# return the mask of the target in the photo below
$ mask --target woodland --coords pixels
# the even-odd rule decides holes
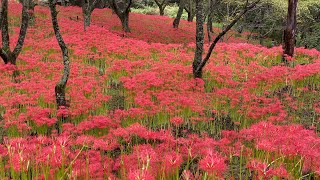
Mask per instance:
[[[307,180],[320,179],[320,1],[316,0],[43,0],[1,0],[0,13],[0,179],[34,180],[71,179],[89,180],[93,179],[154,180],[207,180],[228,179],[243,180],[262,179],[292,179]]]

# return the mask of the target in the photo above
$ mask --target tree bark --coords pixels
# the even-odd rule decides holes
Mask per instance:
[[[173,22],[173,26],[174,28],[178,28],[182,14],[185,6],[185,0],[180,0],[179,7],[176,18],[175,18]]]
[[[2,31],[2,11],[3,1],[1,2],[0,11],[0,27]]]
[[[188,22],[192,22],[195,16],[195,11],[193,2],[195,1],[191,0],[188,0],[188,6],[185,7],[185,9],[187,12],[188,16],[187,18]]]
[[[164,13],[165,6],[161,6],[161,8],[159,5],[159,11],[161,17],[162,15],[163,17]]]
[[[197,0],[196,3],[197,13],[196,28],[196,47],[195,56],[193,64],[193,72],[194,78],[202,78],[202,72],[203,68],[206,64],[210,57],[214,48],[218,42],[240,19],[243,15],[256,6],[256,4],[260,2],[260,0],[258,0],[248,6],[248,0],[244,8],[228,26],[216,37],[210,46],[208,51],[204,59],[202,59],[203,47],[203,15],[198,11],[203,11],[203,9],[202,0]]]
[[[11,53],[10,46],[10,40],[8,28],[8,0],[3,0],[2,3],[1,19],[2,23],[1,22],[2,36],[2,46],[0,49],[0,56],[3,60],[5,64],[12,63],[10,64],[16,65],[16,60],[20,53],[22,49],[28,26],[29,20],[28,5],[29,7],[29,0],[23,0],[22,16],[20,30],[17,43],[13,51]]]
[[[162,2],[159,0],[155,0],[155,2],[159,8],[159,13],[162,17],[164,14],[164,10],[167,5],[167,0],[162,0]]]
[[[122,27],[125,32],[130,32],[129,23],[129,11],[126,15],[125,13],[124,15],[121,19]]]
[[[89,27],[91,23],[91,14],[89,13],[85,13],[84,15],[83,13],[84,19],[84,31],[88,30],[87,29],[87,27]]]
[[[187,20],[189,21],[187,22],[192,22],[194,18],[194,14],[193,16],[192,12],[188,12],[187,14],[188,14]]]
[[[87,29],[91,24],[91,17],[92,13],[95,8],[95,7],[99,1],[100,0],[94,0],[90,5],[90,0],[82,0],[82,11],[84,22],[84,31],[88,30]]]
[[[35,14],[34,12],[35,6],[39,5],[32,0],[29,0],[29,23],[32,27],[34,25],[35,21]]]
[[[2,47],[5,52],[9,52],[10,51],[10,47],[9,46],[10,42],[8,26],[8,0],[3,0],[2,3],[2,28],[1,26],[2,34]]]
[[[286,28],[284,31],[283,38],[284,42],[283,47],[283,51],[282,62],[287,64],[288,62],[286,58],[286,56],[288,56],[293,57],[294,53],[295,39],[295,34],[297,23],[296,17],[297,13],[297,6],[298,0],[288,0],[288,8],[287,21]]]
[[[215,1],[216,0],[209,0],[208,3],[208,10],[207,25],[207,29],[208,39],[210,43],[212,40],[211,32],[212,34],[213,32],[213,25],[212,27],[213,21],[213,12]]]
[[[66,107],[67,107],[67,103],[65,94],[65,90],[68,79],[69,78],[70,70],[68,50],[65,44],[59,29],[59,25],[57,19],[57,12],[53,0],[49,0],[49,4],[51,13],[53,27],[55,34],[57,40],[59,45],[62,52],[63,61],[64,69],[63,74],[61,78],[55,87],[55,92],[57,107],[60,108],[61,106]]]
[[[117,15],[119,18],[121,22],[122,26],[124,32],[130,32],[129,23],[129,15],[130,9],[132,2],[132,0],[109,0],[110,5],[112,9]]]
[[[197,69],[200,65],[202,61],[203,48],[204,42],[204,35],[203,26],[204,22],[203,11],[203,0],[196,0],[196,41],[196,48],[195,55],[192,67],[193,67],[193,72],[194,78],[202,78],[202,71],[197,71]]]

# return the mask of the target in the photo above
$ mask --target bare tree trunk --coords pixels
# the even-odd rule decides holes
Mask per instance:
[[[3,0],[0,7],[0,27],[2,30],[2,8],[3,4],[2,6]]]
[[[91,23],[91,15],[89,14],[84,14],[84,31],[86,31],[87,27],[89,27]]]
[[[8,56],[9,56],[9,53],[11,53],[9,45],[10,43],[9,33],[8,24],[8,0],[3,0],[2,3],[2,16],[1,14],[2,20],[2,24],[1,28],[2,32],[2,47],[3,51],[7,53],[8,54],[7,58],[5,58],[9,61],[10,61]],[[4,62],[7,63],[9,62]]]
[[[298,0],[288,0],[288,6],[287,23],[285,31],[284,29],[283,41],[284,39],[283,49],[284,53],[283,51],[282,62],[283,62],[287,64],[288,62],[286,58],[284,57],[288,56],[293,57],[294,53],[295,39],[295,34],[297,23],[296,17],[297,13],[297,6]]]
[[[185,6],[185,0],[180,0],[179,7],[179,11],[178,9],[177,15],[173,22],[173,26],[174,28],[178,28],[182,14]]]
[[[213,32],[213,25],[212,27],[213,21],[213,12],[214,8],[215,0],[209,0],[208,3],[208,10],[207,25],[207,31],[209,42],[213,41],[212,40],[211,32],[212,34]]]
[[[34,9],[36,5],[37,7],[37,3],[33,2],[33,0],[29,0],[29,23],[32,27],[34,25],[35,21],[35,16]]]
[[[206,64],[210,57],[214,48],[218,42],[240,19],[243,15],[256,6],[256,4],[260,2],[260,0],[258,0],[248,6],[248,0],[244,8],[230,24],[216,37],[210,46],[208,52],[205,57],[206,58],[202,59],[203,47],[203,17],[202,13],[203,9],[202,0],[197,0],[196,2],[197,14],[196,23],[197,27],[196,32],[196,47],[195,56],[193,64],[193,72],[194,78],[202,78],[202,72],[203,68]]]
[[[167,5],[167,0],[163,0],[161,3],[161,0],[155,0],[155,2],[159,8],[159,12],[162,17],[164,14],[164,10]]]
[[[90,0],[82,0],[82,11],[84,22],[84,31],[86,31],[87,27],[89,27],[91,24],[91,16],[93,11],[95,7],[99,1],[100,0],[94,0],[90,5]]]
[[[194,14],[191,13],[193,12],[188,12],[188,19],[187,17],[188,22],[192,22],[194,18]]]
[[[162,15],[163,17],[164,13],[165,6],[161,6],[161,8],[159,5],[159,11],[161,17]]]
[[[53,30],[54,28],[55,35],[62,52],[64,69],[63,74],[61,78],[55,87],[55,93],[57,106],[58,108],[62,106],[67,107],[67,103],[65,94],[65,90],[67,82],[69,77],[70,71],[68,50],[65,44],[59,29],[59,25],[57,19],[57,12],[53,0],[49,0],[49,4],[52,18]]]
[[[187,17],[188,22],[192,22],[195,16],[195,8],[194,10],[195,6],[194,8],[195,5],[193,4],[194,0],[188,0],[188,3],[186,4],[184,9],[186,10],[188,16]]]
[[[130,32],[129,23],[129,11],[126,15],[125,13],[123,17],[121,17],[121,21],[123,29],[125,32]]]
[[[202,61],[203,48],[204,42],[204,33],[203,26],[204,22],[203,11],[203,0],[196,0],[196,41],[196,46],[195,55],[193,63],[193,72],[194,78],[202,78],[202,71],[197,71],[197,69],[200,65]]]
[[[36,1],[34,0],[28,0],[29,2],[28,6],[29,12],[29,25],[32,25],[30,26],[34,25],[35,19],[34,10],[35,6],[36,6],[38,5]],[[23,6],[23,0],[18,0],[20,4],[21,3]]]
[[[22,49],[28,26],[29,18],[28,8],[29,4],[29,0],[23,0],[22,16],[20,30],[17,43],[13,51],[11,53],[10,46],[10,40],[8,26],[8,0],[3,0],[2,3],[1,19],[2,41],[2,46],[0,49],[0,55],[3,60],[5,64],[10,63],[14,65],[16,65],[16,60],[20,53]]]
[[[109,3],[113,11],[116,13],[120,20],[122,25],[123,31],[128,32],[130,32],[129,23],[129,14],[132,1],[133,0],[109,0]]]

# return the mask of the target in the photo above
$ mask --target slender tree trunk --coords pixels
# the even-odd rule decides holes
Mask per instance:
[[[5,64],[12,63],[10,64],[16,65],[16,60],[20,53],[22,49],[28,26],[29,20],[28,5],[29,7],[29,0],[24,0],[23,3],[22,14],[20,30],[17,43],[13,51],[10,50],[10,41],[8,25],[8,0],[3,0],[2,3],[1,19],[2,23],[1,22],[2,38],[2,46],[0,49],[0,56],[3,60]]]
[[[35,22],[35,18],[34,9],[37,4],[36,4],[32,2],[34,1],[30,0],[29,9],[29,22],[31,26],[33,26]]]
[[[204,42],[204,33],[203,26],[204,22],[203,11],[203,0],[196,0],[196,46],[195,55],[192,67],[193,67],[193,72],[194,78],[202,78],[202,69],[199,71],[197,71],[197,69],[200,65],[202,61],[203,48]]]
[[[165,15],[164,14],[164,12],[165,6],[159,6],[160,17],[161,16]]]
[[[129,13],[130,12],[126,13],[122,16],[121,15],[121,20],[120,18],[122,25],[123,31],[126,32],[130,32],[129,23]]]
[[[208,12],[207,25],[207,29],[208,39],[210,43],[212,40],[211,32],[212,34],[213,32],[212,24],[213,22],[213,15],[214,1],[216,0],[209,0],[208,3]]]
[[[159,0],[155,0],[155,2],[159,8],[159,13],[162,17],[164,14],[164,10],[167,5],[167,0],[161,0],[163,1]]]
[[[64,69],[63,74],[61,78],[55,87],[55,92],[57,107],[60,108],[61,106],[66,107],[67,107],[67,103],[65,93],[66,85],[69,77],[70,71],[68,50],[65,44],[59,29],[59,25],[57,19],[57,12],[53,0],[49,0],[49,4],[51,13],[53,27],[55,34],[57,40],[62,52]]]
[[[83,14],[84,18],[84,31],[88,30],[87,29],[87,27],[89,27],[91,23],[91,13],[89,12],[87,12]]]
[[[213,12],[214,8],[215,0],[209,0],[208,3],[209,3],[208,6],[208,11],[207,26],[208,34],[209,36],[209,32],[213,33],[213,25],[212,27],[213,21]]]
[[[2,4],[1,2],[0,13],[0,27],[2,30],[1,26],[2,28]],[[3,2],[3,1],[2,0],[2,2]]]
[[[192,22],[194,18],[194,14],[190,11],[188,13],[188,19],[187,17],[188,22]]]
[[[296,17],[297,13],[297,6],[298,0],[288,0],[288,9],[287,20],[286,29],[284,30],[283,41],[284,39],[283,50],[282,62],[286,63],[287,64],[288,62],[286,58],[286,56],[288,56],[293,57],[294,53],[295,39],[295,34],[297,23]]]
[[[91,25],[91,16],[98,2],[101,2],[98,0],[94,0],[90,5],[90,0],[82,0],[82,11],[84,22],[84,30],[85,32],[90,25]]]
[[[256,6],[256,4],[260,2],[260,0],[258,0],[253,3],[249,5],[248,4],[248,0],[244,8],[235,18],[229,25],[225,27],[223,31],[217,36],[211,44],[207,53],[204,59],[202,59],[204,35],[203,34],[203,4],[202,0],[196,0],[196,17],[197,15],[196,22],[196,47],[195,56],[193,64],[193,72],[194,78],[202,78],[202,71],[203,69],[210,57],[214,48],[219,41],[240,19],[243,15]]]
[[[129,14],[132,1],[133,0],[109,0],[109,3],[114,12],[116,13],[120,20],[122,25],[123,31],[128,32],[130,32],[129,23]]]
[[[8,0],[3,0],[2,3],[2,28],[1,26],[2,34],[2,46],[3,50],[9,54],[10,48],[9,44],[10,44],[9,32],[8,25]]]
[[[179,7],[179,11],[178,9],[177,15],[173,22],[173,26],[174,28],[178,28],[182,14],[185,6],[185,0],[180,0]]]

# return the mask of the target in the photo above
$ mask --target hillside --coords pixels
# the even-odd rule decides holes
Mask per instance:
[[[44,7],[36,7],[36,23],[28,29],[27,38],[16,66],[0,64],[0,115],[2,116],[0,134],[4,138],[0,145],[0,179],[131,179],[265,179],[280,178],[287,179],[312,178],[316,179],[320,177],[320,124],[320,51],[297,48],[296,55],[288,67],[281,64],[281,47],[267,48],[251,44],[245,44],[243,38],[232,38],[226,43],[219,43],[205,69],[204,79],[193,79],[191,66],[194,55],[195,24],[182,21],[181,28],[175,29],[171,28],[172,19],[165,17],[130,14],[130,22],[132,33],[122,34],[118,18],[108,10],[95,10],[92,16],[92,26],[84,33],[80,7],[59,7],[59,22],[61,31],[69,49],[71,65],[71,73],[67,86],[67,95],[70,107],[56,110],[54,88],[62,73],[62,59],[60,50],[53,33],[49,9]],[[16,4],[10,4],[11,42],[16,42],[17,38],[21,7]],[[20,71],[19,82],[12,81],[12,74],[16,70]]]

